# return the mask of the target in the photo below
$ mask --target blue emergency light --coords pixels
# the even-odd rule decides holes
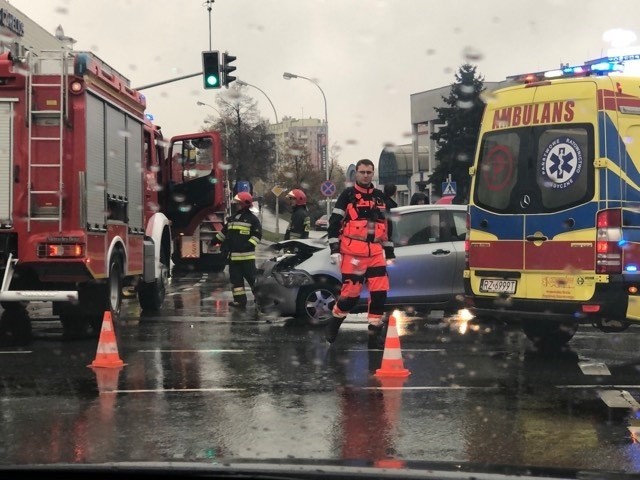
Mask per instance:
[[[615,57],[606,57],[586,62],[581,65],[572,66],[568,64],[563,65],[558,69],[544,71],[511,76],[506,79],[521,83],[531,83],[551,79],[579,77],[597,75],[606,75],[613,72],[620,72],[624,71],[624,59],[620,59]]]

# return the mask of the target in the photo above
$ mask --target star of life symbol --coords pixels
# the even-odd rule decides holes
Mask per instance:
[[[572,185],[582,169],[583,157],[582,151],[576,141],[569,137],[558,137],[549,144],[543,153],[541,162],[542,174],[549,181],[544,184],[550,188],[559,189],[563,189]]]

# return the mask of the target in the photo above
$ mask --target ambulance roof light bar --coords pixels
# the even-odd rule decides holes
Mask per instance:
[[[613,57],[606,57],[586,62],[582,65],[571,66],[568,64],[564,64],[558,69],[511,76],[507,77],[507,80],[519,83],[529,83],[552,79],[565,78],[571,78],[598,75],[606,75],[613,72],[622,72],[624,69],[624,59]]]

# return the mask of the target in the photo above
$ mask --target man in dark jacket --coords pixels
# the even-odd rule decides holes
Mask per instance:
[[[356,164],[356,184],[345,189],[339,196],[329,219],[328,236],[332,262],[340,267],[343,282],[339,298],[334,307],[326,331],[326,339],[330,344],[335,341],[340,327],[345,317],[358,303],[363,284],[366,281],[369,292],[368,320],[369,346],[376,345],[383,331],[383,318],[389,282],[386,267],[395,258],[393,242],[391,240],[392,226],[388,213],[386,194],[373,186],[374,163],[368,159],[361,159]]]
[[[232,200],[237,206],[237,210],[227,221],[221,231],[217,233],[215,238],[221,246],[222,250],[228,252],[229,258],[229,276],[232,288],[233,301],[229,305],[242,310],[246,309],[247,299],[245,288],[245,279],[252,289],[255,283],[257,274],[255,250],[262,237],[262,227],[259,220],[250,210],[253,204],[253,198],[249,192],[238,192]]]
[[[299,189],[293,189],[286,196],[290,203],[292,210],[291,220],[284,236],[284,240],[295,239],[305,239],[309,237],[310,227],[310,216],[306,206],[307,200],[305,193]]]
[[[388,209],[394,208],[398,206],[397,202],[395,201],[395,197],[397,190],[397,186],[392,183],[388,183],[384,185],[384,192],[387,198]]]

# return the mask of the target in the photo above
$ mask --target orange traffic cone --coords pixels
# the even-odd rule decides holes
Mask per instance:
[[[105,311],[97,349],[96,357],[89,367],[117,368],[126,365],[119,357],[113,323],[111,313],[110,311]]]
[[[376,370],[375,376],[380,377],[405,377],[410,375],[410,371],[404,368],[400,345],[400,341],[397,330],[395,315],[390,315],[387,333],[381,367]]]

